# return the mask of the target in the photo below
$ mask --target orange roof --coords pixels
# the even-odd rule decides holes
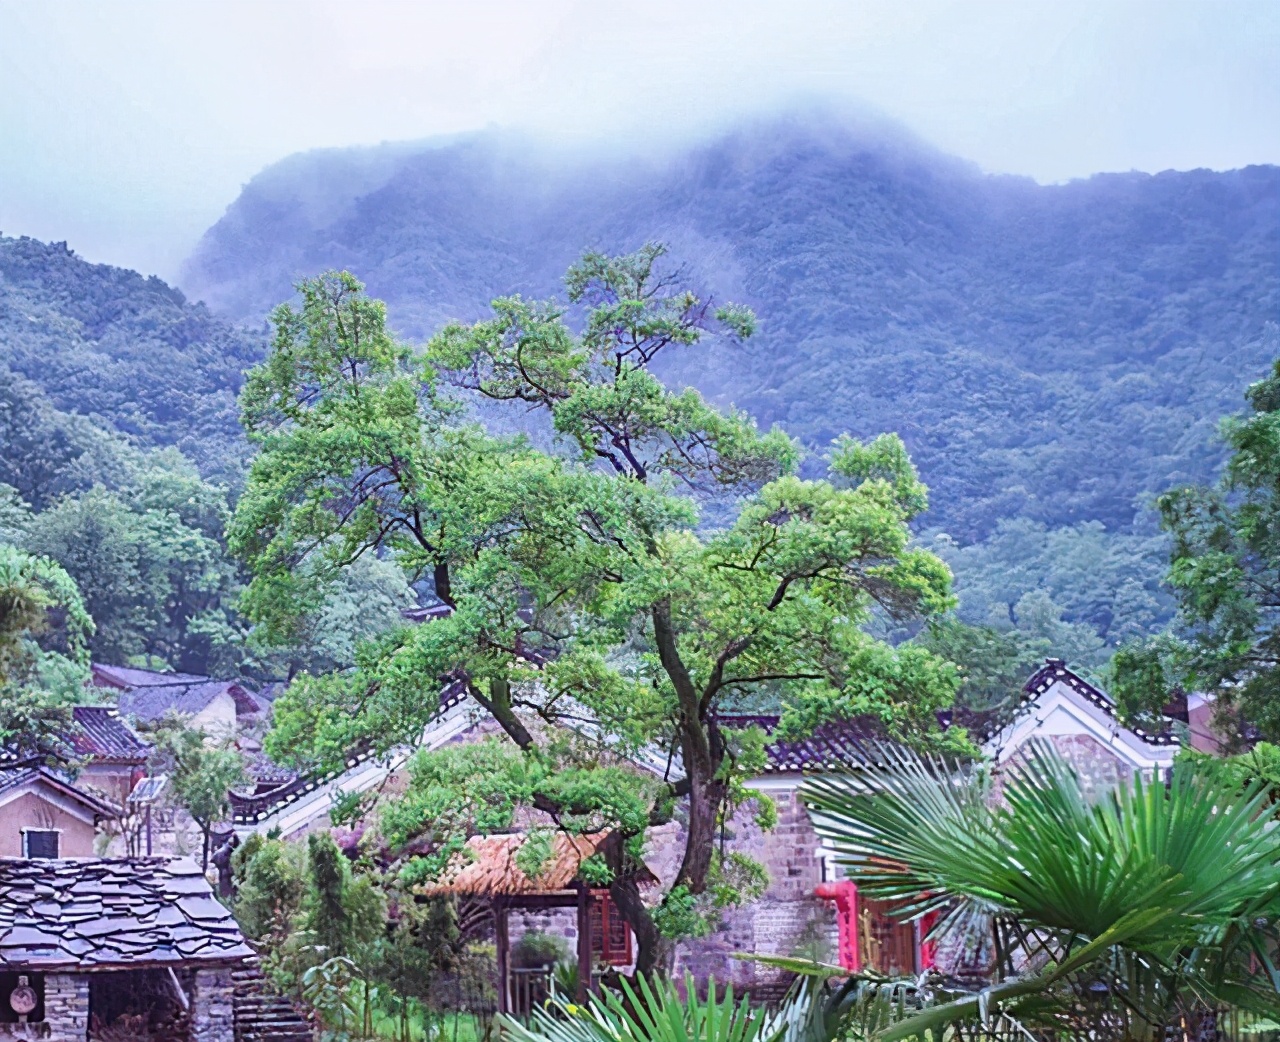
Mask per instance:
[[[558,832],[553,835],[551,856],[535,878],[529,878],[516,862],[516,855],[527,837],[522,833],[470,837],[463,853],[455,857],[438,881],[426,885],[421,892],[428,894],[510,895],[561,892],[572,889],[576,881],[582,861],[599,851],[609,838],[609,833],[602,832],[588,835],[572,835]]]

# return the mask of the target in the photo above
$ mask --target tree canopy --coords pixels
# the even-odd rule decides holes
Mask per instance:
[[[781,431],[760,432],[747,415],[714,409],[696,391],[669,389],[655,375],[654,362],[673,349],[722,350],[753,331],[750,313],[693,295],[655,246],[623,258],[587,254],[567,275],[568,303],[500,298],[484,322],[446,327],[419,356],[387,334],[384,308],[344,272],[301,284],[302,307],[275,311],[276,340],[266,362],[250,374],[241,400],[246,429],[259,450],[229,531],[231,544],[253,571],[243,603],[256,625],[285,641],[314,604],[317,586],[367,554],[393,560],[450,610],[446,617],[391,632],[363,648],[353,672],[299,678],[281,698],[268,747],[278,756],[332,763],[358,743],[384,748],[413,741],[434,713],[444,684],[460,683],[499,726],[504,739],[490,751],[419,753],[405,800],[386,813],[391,837],[429,855],[405,870],[427,873],[470,832],[509,827],[523,805],[570,831],[612,830],[620,839],[597,869],[637,934],[644,966],[661,959],[667,933],[689,929],[720,900],[736,900],[732,876],[744,868],[718,859],[714,831],[750,799],[766,824],[772,808],[741,785],[759,763],[762,735],[720,726],[720,716],[763,690],[786,706],[787,726],[798,731],[837,716],[874,717],[888,732],[919,743],[945,742],[936,719],[959,683],[954,667],[918,645],[892,647],[867,633],[872,618],[915,619],[950,608],[949,572],[937,557],[910,544],[909,524],[926,506],[926,493],[897,438],[840,439],[828,454],[829,479],[796,477],[799,449]],[[647,828],[670,819],[677,799],[687,801],[688,841],[676,884],[655,914],[640,901],[635,875]],[[460,416],[460,392],[544,411],[569,451],[549,455],[518,439],[494,438]],[[622,767],[628,753],[670,764],[665,778]]]
[[[1207,693],[1216,699],[1216,712],[1226,738],[1238,740],[1251,728],[1273,741],[1280,737],[1280,359],[1268,377],[1249,386],[1245,393],[1250,412],[1223,420],[1220,433],[1231,452],[1220,481],[1214,486],[1185,486],[1166,493],[1158,501],[1163,526],[1173,537],[1167,581],[1177,597],[1179,612],[1173,631],[1155,640],[1133,643],[1118,653],[1115,667],[1119,692],[1132,713],[1156,714],[1175,689]]]

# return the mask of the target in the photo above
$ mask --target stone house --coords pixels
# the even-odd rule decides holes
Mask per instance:
[[[12,758],[0,763],[0,857],[23,858],[93,857],[99,825],[117,815],[118,809],[100,796],[78,785],[62,772],[44,763],[42,757]]]
[[[141,1034],[166,1027],[191,1042],[234,1042],[233,971],[253,957],[229,911],[214,898],[201,870],[190,861],[158,858],[61,860],[0,859],[0,1039],[47,1039],[53,1042],[85,1042],[92,1026],[129,1025]]]
[[[188,725],[214,738],[232,737],[251,720],[259,719],[264,709],[263,701],[239,682],[192,674],[160,672],[94,663],[91,667],[91,686],[117,692],[119,712],[141,723],[154,723],[170,713],[186,718]]]
[[[78,763],[77,782],[99,793],[115,806],[121,808],[135,785],[144,775],[151,746],[139,737],[112,706],[76,706],[73,710],[73,721],[65,736],[69,757]]]

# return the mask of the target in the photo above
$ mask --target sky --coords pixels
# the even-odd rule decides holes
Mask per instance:
[[[1102,171],[1240,167],[1280,159],[1280,0],[773,0],[647,0],[642,4],[589,0],[470,0],[452,3],[294,0],[0,0],[0,232],[67,242],[82,256],[173,278],[197,240],[259,169],[298,150],[420,138],[498,126],[552,140],[619,149],[667,147],[714,133],[738,119],[818,102],[870,111],[901,122],[920,138],[989,170],[1055,182]]]

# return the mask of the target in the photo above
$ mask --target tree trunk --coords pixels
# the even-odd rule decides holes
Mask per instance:
[[[628,876],[616,876],[610,888],[610,896],[632,930],[636,943],[636,975],[669,974],[673,966],[674,956],[674,944],[659,933],[649,910],[643,901],[634,877]]]
[[[720,811],[726,792],[726,784],[711,777],[698,777],[702,772],[695,769],[689,772],[688,821],[685,851],[681,866],[673,885],[684,885],[694,895],[704,893],[716,843],[716,834]]]

